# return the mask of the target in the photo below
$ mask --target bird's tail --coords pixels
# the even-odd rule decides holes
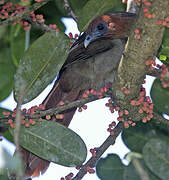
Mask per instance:
[[[39,175],[44,173],[48,167],[50,162],[37,156],[34,154],[21,147],[20,150],[21,154],[22,154],[25,165],[25,176],[28,177],[34,177],[39,176]],[[50,92],[42,104],[44,105],[46,110],[52,108],[56,107],[61,101],[66,102],[72,102],[78,99],[80,93],[78,92],[64,92],[62,91],[58,81],[56,81],[55,84]],[[76,107],[68,110],[66,110],[62,112],[63,116],[63,119],[56,119],[55,117],[56,122],[57,122],[67,127],[68,127],[71,121],[76,110]]]

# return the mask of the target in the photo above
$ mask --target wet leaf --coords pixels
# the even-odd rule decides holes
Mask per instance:
[[[110,10],[113,9],[113,5],[114,6],[119,2],[116,0],[105,0],[107,1],[99,0],[89,0],[80,11],[79,10],[77,14],[79,21],[78,26],[80,31],[82,32],[83,31],[87,28],[88,25],[96,16],[101,15]]]
[[[61,32],[51,32],[45,34],[35,41],[25,53],[19,64],[16,75],[15,88],[14,87],[15,93],[14,93],[16,101],[18,100],[21,85],[25,87],[24,98],[24,103],[26,103],[30,101],[39,95],[44,89],[56,76],[67,56],[69,48],[69,40],[66,36],[66,35]]]
[[[54,162],[54,163],[66,166],[73,167],[79,165],[80,165],[85,161],[87,153],[86,147],[82,139],[76,133],[62,125],[58,123],[50,121],[43,120],[42,122],[39,122],[35,125],[28,128],[23,127],[21,128],[20,141],[21,146],[37,155],[38,156],[50,161]]]
[[[142,180],[142,179],[139,174],[134,165],[132,164],[134,163],[131,163],[125,168],[124,173],[124,179],[127,180]],[[137,159],[137,160],[141,167],[145,172],[148,176],[150,180],[161,180],[156,176],[154,176],[156,175],[152,173],[146,166],[144,161],[140,159]]]
[[[153,84],[152,88],[151,89],[151,95],[153,103],[155,107],[158,111],[158,112],[162,113],[169,114],[169,100],[168,102],[169,96],[169,88],[163,88],[161,84],[160,80],[158,80],[156,79]]]
[[[143,149],[143,157],[146,164],[149,169],[160,178],[163,180],[164,180],[168,179],[169,175],[169,153],[168,148],[169,150],[169,144],[168,144],[160,139],[152,139],[148,142],[147,142]]]
[[[118,156],[114,154],[110,154],[105,158],[101,158],[98,162],[96,168],[96,172],[100,179],[103,180],[112,180],[114,179],[121,180],[123,179],[123,175],[124,173],[125,167],[122,163],[119,157],[120,156]]]

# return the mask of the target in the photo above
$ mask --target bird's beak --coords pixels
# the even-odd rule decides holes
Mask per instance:
[[[93,41],[99,38],[101,35],[98,31],[95,31],[90,34],[86,35],[86,37],[84,41],[84,46],[86,49],[88,45]]]
[[[84,47],[87,48],[87,47],[93,39],[91,35],[87,35],[84,41]]]

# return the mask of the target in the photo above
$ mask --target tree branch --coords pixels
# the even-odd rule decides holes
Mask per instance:
[[[30,13],[38,9],[42,6],[46,4],[46,3],[50,1],[48,0],[41,0],[40,2],[36,3],[35,3],[30,7],[26,9],[26,10],[21,13],[18,14],[12,18],[9,18],[4,21],[0,22],[0,25],[8,25],[12,24],[17,21],[22,19],[30,15]]]
[[[107,139],[105,140],[101,146],[97,148],[96,156],[95,157],[91,157],[81,168],[77,174],[74,178],[71,179],[73,180],[81,180],[87,172],[86,167],[88,166],[92,168],[96,166],[96,163],[98,160],[102,155],[108,148],[110,146],[115,143],[115,141],[119,134],[120,134],[124,127],[122,122],[121,122],[119,123],[118,123],[116,127],[115,127],[113,131],[114,131],[114,135],[109,135]]]
[[[135,108],[130,105],[131,100],[137,98],[139,94],[141,87],[143,81],[148,71],[149,67],[146,66],[145,61],[153,58],[156,54],[162,41],[164,29],[164,27],[156,24],[156,20],[162,20],[166,18],[168,14],[169,0],[151,0],[151,6],[147,7],[150,13],[153,13],[157,16],[154,18],[148,18],[144,15],[143,4],[139,13],[136,21],[135,28],[139,29],[140,33],[140,40],[136,39],[136,35],[133,30],[130,36],[124,52],[124,56],[122,58],[119,66],[118,73],[116,80],[112,87],[114,100],[122,109],[127,109],[130,113],[130,118],[136,121],[140,121],[140,114],[135,112]],[[125,89],[130,90],[130,94],[125,95],[121,91],[121,87]]]
[[[35,114],[31,115],[32,114],[22,112],[23,115],[28,118],[34,119],[38,119],[42,117],[45,117],[47,115],[55,115],[60,113],[66,110],[70,109],[74,107],[81,107],[85,104],[102,98],[109,97],[111,96],[109,92],[107,92],[103,94],[101,98],[100,95],[90,95],[89,97],[77,100],[72,102],[66,103],[62,105],[58,105],[56,108],[52,108],[47,110],[41,111],[37,111]],[[10,115],[9,117],[1,118],[0,116],[0,122],[2,125],[6,125],[7,121],[12,118]]]
[[[62,0],[64,8],[67,12],[69,16],[73,18],[77,23],[78,21],[77,16],[76,16],[70,6],[68,1],[66,0]]]

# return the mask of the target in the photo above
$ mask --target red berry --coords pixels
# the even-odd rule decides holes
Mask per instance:
[[[82,107],[85,111],[87,109],[87,105],[83,105]]]
[[[26,122],[25,127],[29,127],[30,125],[31,124],[27,123]]]
[[[150,5],[151,7],[151,3],[147,1],[143,3],[145,4],[144,5],[149,7]]]
[[[8,123],[13,123],[13,121],[14,120],[10,119],[9,118]]]
[[[139,29],[135,29],[134,32],[134,33],[139,34],[140,33]]]
[[[46,115],[46,120],[50,120],[51,118],[51,116],[50,115]]]
[[[140,34],[139,36],[138,34],[136,37],[137,40],[140,40],[141,38]]]
[[[59,105],[64,105],[64,103],[65,102],[61,101],[60,100]]]
[[[79,107],[78,112],[82,112],[82,108],[80,108]]]
[[[124,114],[127,115],[129,114],[128,110],[124,110]]]

